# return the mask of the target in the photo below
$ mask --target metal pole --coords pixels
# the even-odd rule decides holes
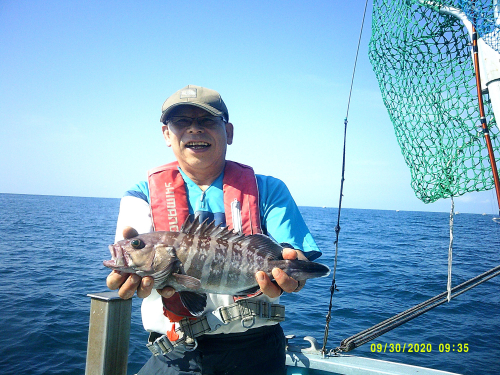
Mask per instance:
[[[89,330],[86,365],[85,375],[127,375],[128,354],[131,320],[131,315],[132,299],[124,300],[119,297],[117,292],[108,292],[88,294],[91,300]]]

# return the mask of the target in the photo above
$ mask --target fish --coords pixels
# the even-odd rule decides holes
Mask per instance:
[[[202,224],[196,218],[192,223],[188,218],[181,228],[179,232],[158,231],[142,234],[119,241],[109,247],[112,259],[102,262],[106,267],[126,273],[133,273],[142,277],[151,276],[154,280],[154,288],[161,289],[167,286],[173,287],[179,294],[181,302],[192,316],[201,316],[206,306],[207,293],[224,294],[243,297],[259,291],[259,287],[255,277],[256,271],[263,271],[272,279],[271,270],[276,267],[281,269],[291,277],[298,281],[327,276],[331,272],[328,267],[320,263],[298,260],[284,260],[282,256],[283,247],[267,236],[262,234],[245,235],[205,220]]]

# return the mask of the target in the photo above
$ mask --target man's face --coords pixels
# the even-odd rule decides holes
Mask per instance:
[[[167,146],[171,147],[181,167],[200,168],[206,169],[211,168],[219,169],[224,165],[227,146],[232,143],[233,137],[233,127],[231,123],[225,123],[220,117],[216,117],[201,108],[189,105],[183,105],[176,108],[170,115],[167,124],[162,127],[162,129]],[[211,126],[204,126],[206,122]]]

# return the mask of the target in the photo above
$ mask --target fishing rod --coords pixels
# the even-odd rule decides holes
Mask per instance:
[[[478,53],[477,36],[477,32],[475,28],[474,24],[472,24],[472,45],[475,74],[476,76],[476,83],[478,96],[478,100],[480,115],[481,126],[485,139],[488,151],[491,166],[492,170],[498,206],[500,217],[500,182],[493,149],[485,115],[482,93],[481,84],[481,78],[480,74]]]
[[[356,68],[361,42],[362,33],[365,19],[368,2],[368,0],[366,0],[363,15],[360,32],[357,48],[353,70],[349,94],[346,115],[344,122],[344,131],[343,154],[342,169],[340,191],[337,220],[337,224],[335,228],[336,237],[335,244],[335,250],[334,267],[331,286],[330,287],[330,299],[328,312],[326,317],[326,321],[324,334],[323,345],[321,351],[322,355],[325,356],[329,330],[329,326],[331,319],[331,312],[333,305],[333,295],[335,291],[338,291],[336,284],[336,274],[338,254],[338,244],[340,229],[340,218],[342,202],[344,181],[345,181],[345,169],[346,141],[348,118],[349,111],[352,92]]]

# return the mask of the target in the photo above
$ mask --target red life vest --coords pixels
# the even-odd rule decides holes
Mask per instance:
[[[179,231],[181,226],[189,215],[187,194],[183,178],[178,169],[178,163],[174,162],[156,168],[149,171],[148,181],[149,187],[151,212],[155,231]],[[262,233],[260,220],[258,188],[254,172],[251,167],[231,161],[226,161],[223,182],[224,204],[226,223],[228,227],[234,227],[232,215],[231,205],[236,199],[241,209],[242,232],[247,235]]]
[[[188,198],[183,177],[179,171],[177,161],[150,170],[148,174],[151,214],[155,231],[178,231],[189,215]],[[238,227],[239,223],[233,223],[231,205],[237,202],[241,211],[241,231],[247,235],[262,233],[260,220],[258,186],[254,172],[251,167],[231,161],[226,161],[223,180],[223,190],[226,225],[231,228]],[[179,321],[185,316],[190,316],[188,310],[183,306],[177,293],[172,297],[168,299],[163,298],[164,314],[173,322]],[[174,314],[171,310],[175,311],[181,315]],[[164,306],[168,304],[168,310]]]

